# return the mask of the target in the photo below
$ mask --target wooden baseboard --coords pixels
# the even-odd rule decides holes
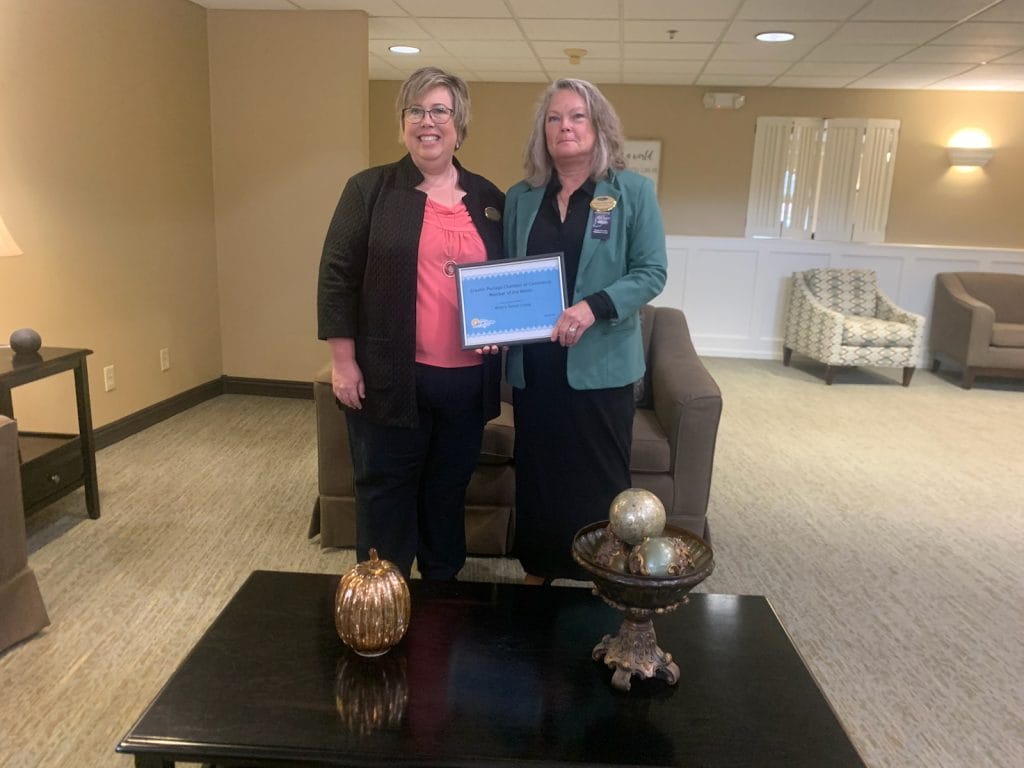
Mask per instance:
[[[223,376],[218,379],[205,383],[98,428],[94,432],[96,448],[100,449],[113,444],[205,401],[223,394],[242,394],[303,399],[313,399],[313,382],[259,379]]]
[[[313,399],[313,386],[311,382],[234,377],[222,376],[223,394],[241,394],[302,399]]]

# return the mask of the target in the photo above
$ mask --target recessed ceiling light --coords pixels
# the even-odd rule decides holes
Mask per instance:
[[[793,33],[782,31],[769,31],[760,33],[754,36],[756,39],[763,42],[787,42],[792,40],[796,37]]]
[[[420,53],[420,49],[414,46],[402,45],[394,45],[389,47],[389,51],[396,54],[411,55]]]

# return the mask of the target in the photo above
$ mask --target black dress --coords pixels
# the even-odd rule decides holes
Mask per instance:
[[[629,464],[634,410],[633,386],[591,390],[574,390],[567,381],[567,350],[554,341],[524,345],[525,389],[514,388],[516,488],[516,527],[513,553],[529,574],[551,578],[590,579],[572,560],[571,543],[574,533],[588,523],[607,518],[609,505],[616,494],[630,486]],[[559,252],[564,253],[567,294],[573,296],[594,185],[591,181],[572,194],[565,222],[561,222],[557,204],[558,180],[549,184],[528,238],[527,256]],[[608,296],[601,292],[586,298],[598,319],[616,318],[615,308]]]

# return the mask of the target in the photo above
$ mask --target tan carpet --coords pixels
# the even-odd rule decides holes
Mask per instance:
[[[869,767],[1024,766],[1024,479],[1024,383],[983,381],[969,393],[944,377],[918,371],[909,390],[898,385],[896,372],[848,371],[827,388],[816,365],[716,359],[706,361],[725,398],[710,512],[717,567],[705,591],[768,595]],[[312,402],[224,395],[98,453],[103,517],[89,521],[81,491],[29,519],[31,556],[53,624],[40,635],[0,655],[0,767],[129,766],[132,759],[114,754],[113,747],[248,573],[257,568],[341,573],[353,563],[351,551],[324,551],[304,537],[315,486],[315,429]],[[518,580],[522,570],[509,561],[484,559],[468,563],[463,579]]]

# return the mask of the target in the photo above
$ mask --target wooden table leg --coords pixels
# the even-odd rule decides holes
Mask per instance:
[[[91,410],[86,361],[83,355],[74,370],[79,429],[84,473],[84,483],[87,511],[90,518],[97,520],[100,516],[100,509],[95,454],[95,443],[91,415]]]

